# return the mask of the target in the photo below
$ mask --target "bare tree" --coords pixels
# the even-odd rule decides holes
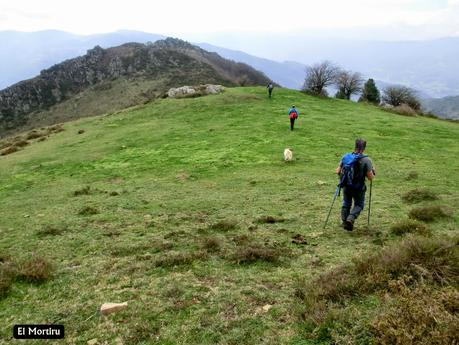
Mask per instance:
[[[303,87],[303,91],[315,95],[326,95],[325,87],[332,85],[335,81],[335,79],[339,71],[339,69],[336,65],[329,61],[325,61],[306,67],[306,75]]]
[[[417,96],[416,91],[410,88],[403,86],[392,86],[387,88],[383,90],[383,94],[382,98],[383,102],[391,105],[395,107],[405,104],[409,106],[416,111],[420,110],[421,106],[420,102]]]
[[[352,94],[358,93],[362,90],[362,86],[363,82],[361,74],[357,72],[345,71],[340,71],[336,78],[336,84],[338,91],[335,97],[350,100]]]

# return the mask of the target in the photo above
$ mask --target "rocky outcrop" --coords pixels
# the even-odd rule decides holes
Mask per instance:
[[[225,88],[221,85],[213,85],[209,85],[189,86],[184,86],[177,88],[172,88],[167,92],[167,96],[171,98],[176,98],[195,97],[207,95],[212,94],[217,94],[223,92]]]
[[[169,38],[152,44],[129,43],[113,48],[103,49],[98,46],[88,51],[86,55],[65,61],[41,72],[39,76],[19,83],[0,91],[0,134],[6,130],[18,127],[29,121],[34,120],[31,114],[45,110],[59,103],[72,97],[90,87],[106,84],[116,79],[121,78],[149,80],[163,80],[163,93],[172,87],[186,84],[193,85],[206,83],[221,84],[228,86],[243,85],[265,85],[269,79],[261,73],[246,65],[227,60],[181,40]]]

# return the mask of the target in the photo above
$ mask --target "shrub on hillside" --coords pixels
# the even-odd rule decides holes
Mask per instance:
[[[411,219],[415,219],[426,222],[431,222],[440,218],[443,218],[448,216],[448,214],[444,209],[443,207],[436,205],[429,205],[431,206],[418,207],[413,209],[409,212],[409,216]]]
[[[91,188],[90,186],[87,186],[83,187],[74,191],[73,194],[75,196],[85,195],[89,195],[91,192]]]
[[[391,325],[382,326],[386,320],[390,319],[396,322],[396,313],[389,309],[379,313],[381,307],[370,310],[361,307],[360,301],[371,300],[376,297],[378,302],[371,303],[384,303],[381,299],[384,295],[397,299],[403,298],[404,289],[413,290],[416,296],[416,287],[424,286],[435,294],[441,294],[443,287],[448,285],[455,286],[459,283],[459,238],[437,238],[411,237],[403,241],[375,252],[355,258],[352,262],[338,267],[321,275],[316,279],[297,289],[296,294],[303,302],[306,309],[302,314],[311,338],[326,340],[336,343],[340,339],[348,338],[347,343],[356,343],[356,339],[364,335],[366,344],[375,338],[385,339],[386,335],[392,340],[391,344],[403,344],[404,334],[396,332],[392,334]],[[398,329],[405,333],[416,332],[424,326],[424,319],[415,317],[406,320],[406,324]],[[442,329],[442,324],[437,324],[426,333],[433,337]],[[437,301],[425,298],[425,311],[436,305]],[[446,302],[444,309],[452,303]],[[352,315],[354,322],[348,321]],[[353,304],[356,300],[360,303]]]
[[[414,233],[422,235],[427,235],[430,233],[428,229],[424,224],[417,221],[412,220],[408,219],[409,220],[404,220],[399,222],[395,224],[391,227],[391,232],[396,235],[401,236],[410,233]]]
[[[44,226],[36,232],[37,236],[40,237],[53,236],[57,236],[63,234],[68,229],[63,225],[53,225],[49,224]]]
[[[26,281],[36,283],[40,283],[45,281],[51,278],[53,271],[53,265],[46,258],[34,255],[20,267],[19,277]]]
[[[99,213],[99,210],[91,206],[85,206],[87,207],[83,207],[78,213],[80,215],[86,216],[90,215],[94,215]]]
[[[158,258],[153,263],[155,267],[174,267],[176,266],[192,264],[194,261],[205,260],[208,258],[206,251],[198,251],[194,253],[182,253],[184,252],[169,253],[165,254]]]
[[[234,261],[238,264],[250,264],[259,261],[263,261],[267,262],[274,263],[278,261],[281,255],[281,253],[279,249],[270,248],[256,244],[250,244],[242,247],[239,247],[233,257],[233,261]]]
[[[237,221],[233,219],[225,219],[211,225],[210,228],[210,229],[214,230],[223,231],[229,231],[235,229],[237,226]]]
[[[418,112],[407,104],[404,103],[400,105],[393,108],[392,110],[397,113],[401,115],[410,116],[416,116]]]
[[[11,257],[4,255],[0,255],[0,298],[6,295],[9,291],[9,290],[15,279],[17,274],[17,269],[14,263],[12,262]]]
[[[387,301],[387,306],[383,307],[381,312],[371,324],[371,331],[374,333],[375,343],[383,345],[400,344],[454,344],[458,338],[459,334],[458,326],[459,322],[459,317],[457,312],[459,309],[459,292],[455,289],[451,287],[442,288],[438,290],[433,289],[422,285],[414,289],[410,289],[402,285],[398,288],[402,291],[396,297]]]
[[[7,147],[0,152],[0,155],[4,156],[19,151],[20,149],[19,147],[15,145],[12,145]]]
[[[412,171],[410,172],[409,172],[406,178],[406,180],[414,180],[418,178],[419,176],[419,175],[416,171]]]
[[[205,237],[202,244],[203,249],[207,251],[212,253],[220,251],[221,247],[221,241],[216,237]]]
[[[433,200],[437,200],[438,198],[437,194],[427,189],[423,188],[417,188],[413,190],[411,190],[402,195],[402,200],[407,203],[416,203],[429,200],[429,201]]]
[[[258,218],[257,221],[259,223],[273,224],[275,223],[284,222],[285,220],[284,218],[280,217],[276,217],[268,215],[269,216],[263,216]]]

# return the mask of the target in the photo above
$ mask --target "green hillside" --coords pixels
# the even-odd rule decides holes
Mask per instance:
[[[264,87],[228,88],[223,94],[190,99],[163,99],[113,114],[66,123],[63,130],[43,141],[34,140],[20,151],[0,157],[0,295],[0,343],[14,343],[11,332],[14,324],[53,323],[66,325],[66,344],[84,344],[95,337],[100,344],[313,344],[346,343],[345,330],[334,321],[314,331],[306,320],[304,298],[297,293],[322,274],[358,256],[397,244],[401,239],[390,230],[417,207],[437,205],[446,213],[445,217],[425,224],[433,239],[457,235],[459,200],[459,124],[422,117],[406,117],[382,111],[372,106],[333,99],[314,98],[295,91],[275,88],[273,100],[268,99]],[[373,184],[371,226],[367,228],[366,208],[351,234],[339,227],[339,210],[341,199],[337,200],[327,230],[322,227],[336,187],[335,169],[342,154],[351,150],[357,136],[368,140],[367,150],[378,171]],[[379,309],[383,298],[376,293],[348,302],[354,313],[363,312],[370,320],[372,311]],[[437,200],[405,203],[401,198],[416,189],[429,190]],[[128,308],[105,317],[97,312],[103,302],[128,302]],[[40,283],[40,277],[24,274],[25,266],[38,273],[45,265],[40,258],[53,264],[52,276]],[[293,103],[299,109],[300,117],[292,133],[286,111]],[[294,151],[294,161],[283,162],[283,150],[288,147]],[[363,338],[370,339],[378,334],[368,328]],[[457,294],[457,281],[445,281]],[[457,259],[457,241],[452,245]]]

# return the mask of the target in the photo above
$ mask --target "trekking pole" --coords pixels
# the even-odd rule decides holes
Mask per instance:
[[[372,191],[372,180],[370,180],[370,188],[369,199],[368,216],[368,225],[367,225],[369,229],[370,223],[370,219],[371,207]]]
[[[340,190],[341,186],[340,188],[339,184],[334,194],[333,200],[328,213],[323,229],[325,229],[329,219],[333,206],[337,196],[339,195]]]

